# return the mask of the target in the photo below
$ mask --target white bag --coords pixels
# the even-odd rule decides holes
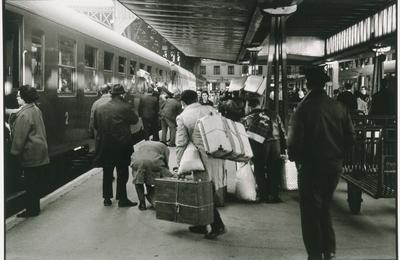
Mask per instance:
[[[284,159],[282,170],[283,170],[282,175],[282,188],[285,190],[297,190],[298,188],[298,172],[296,167],[295,162],[292,162],[287,159]]]
[[[236,175],[236,195],[238,199],[249,201],[256,201],[256,184],[252,169],[249,163],[245,164],[240,165]]]
[[[185,173],[189,173],[193,171],[204,171],[205,169],[198,150],[192,142],[189,142],[182,156],[178,170],[178,174]]]

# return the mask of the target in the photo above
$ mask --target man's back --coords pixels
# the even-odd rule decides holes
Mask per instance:
[[[178,115],[181,113],[182,109],[180,102],[174,98],[169,98],[164,103],[160,112],[161,115],[171,120],[175,120],[177,115]]]
[[[154,95],[144,94],[146,95],[142,95],[140,99],[139,109],[139,113],[140,117],[145,118],[155,118],[158,116],[159,108],[159,103],[157,97],[153,96]]]
[[[337,100],[344,104],[349,110],[350,113],[352,113],[356,111],[357,109],[357,101],[355,95],[349,91],[344,91],[338,95]]]
[[[329,98],[323,90],[313,90],[303,101],[298,107],[294,116],[291,127],[293,128],[289,137],[289,157],[294,160],[302,162],[306,161],[310,162],[318,160],[336,162],[340,162],[343,158],[345,149],[353,144],[355,134],[350,115],[343,105]]]

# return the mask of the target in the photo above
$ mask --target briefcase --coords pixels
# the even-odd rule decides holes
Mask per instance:
[[[205,225],[210,224],[214,221],[213,208],[213,196],[212,185],[210,181],[203,181],[183,180],[175,178],[160,178],[155,180],[155,200],[156,218],[158,219],[193,225]]]

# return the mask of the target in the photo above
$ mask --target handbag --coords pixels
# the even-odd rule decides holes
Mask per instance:
[[[182,156],[178,170],[178,174],[185,173],[189,173],[193,171],[204,171],[205,169],[198,150],[196,146],[191,142],[189,142]]]
[[[237,170],[236,177],[236,194],[237,198],[242,200],[249,201],[256,201],[256,184],[252,169],[249,163],[239,165],[239,169]]]
[[[286,158],[283,158],[282,177],[282,189],[290,191],[291,190],[297,190],[298,188],[298,172],[296,167],[295,162],[290,161]]]

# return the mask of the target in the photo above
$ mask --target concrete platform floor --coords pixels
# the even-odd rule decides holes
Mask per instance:
[[[5,249],[7,259],[174,259],[307,259],[302,240],[297,192],[282,192],[283,204],[261,204],[237,202],[229,202],[220,211],[228,230],[226,234],[213,241],[203,239],[202,235],[193,234],[188,231],[186,225],[157,220],[153,210],[139,211],[137,207],[131,208],[119,208],[114,201],[112,207],[103,207],[101,192],[102,175],[100,169],[94,169],[74,182],[50,195],[42,200],[42,212],[39,217],[23,220],[12,217],[6,220]],[[335,195],[332,210],[333,219],[337,237],[337,259],[396,259],[396,208],[394,199],[383,199],[375,200],[364,194],[361,215],[354,216],[349,213],[346,200],[346,185],[341,181]],[[137,202],[136,193],[130,180],[128,184],[128,196]],[[171,161],[175,152],[171,151]]]

